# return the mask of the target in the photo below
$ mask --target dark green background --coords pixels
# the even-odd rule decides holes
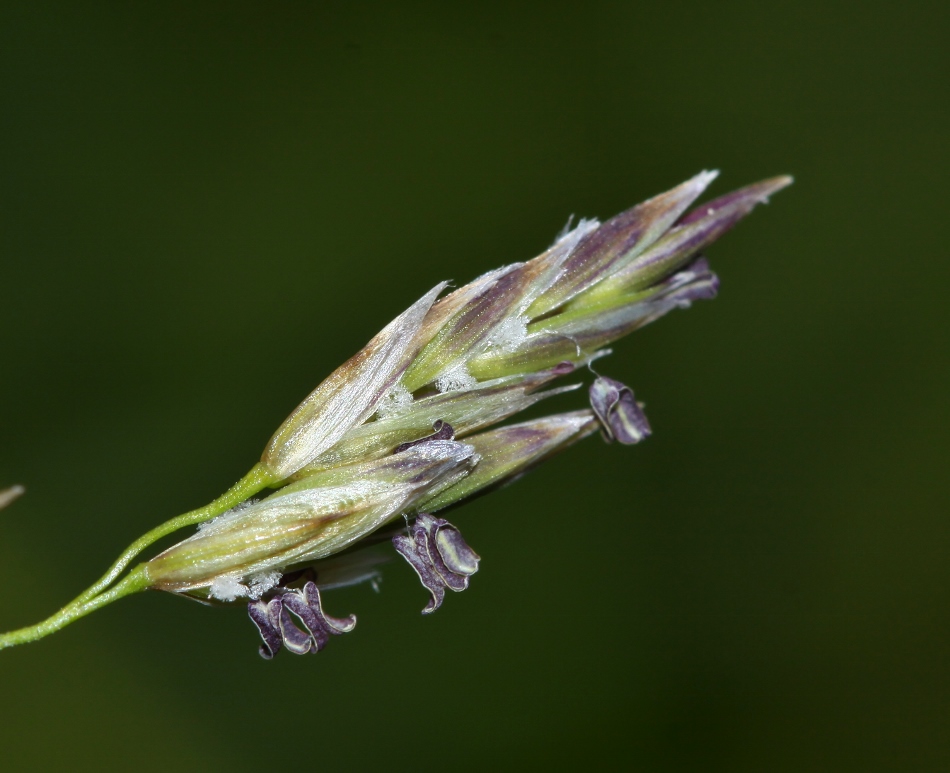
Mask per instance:
[[[639,448],[608,447],[592,438],[508,490],[478,501],[452,516],[484,559],[473,586],[429,619],[418,615],[426,596],[406,565],[389,565],[380,596],[363,586],[327,596],[332,614],[359,613],[359,627],[315,658],[259,659],[254,629],[241,612],[212,610],[156,593],[123,601],[40,643],[0,653],[0,770],[190,771],[339,770],[945,771],[950,765],[950,628],[947,250],[947,13],[924,3],[746,2],[543,3],[536,6],[324,3],[3,3],[0,15],[0,484],[26,483],[29,495],[0,516],[0,630],[39,621],[92,581],[131,539],[165,518],[210,500],[253,464],[278,422],[328,373],[440,278],[460,281],[543,250],[570,214],[607,217],[708,167],[724,170],[714,193],[784,172],[798,181],[709,251],[723,284],[719,299],[670,316],[619,344],[603,371],[632,385],[647,404],[656,435]],[[577,395],[552,408],[580,407]]]

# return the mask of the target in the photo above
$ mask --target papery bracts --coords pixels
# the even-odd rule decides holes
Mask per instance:
[[[164,590],[211,603],[245,605],[263,640],[262,655],[272,657],[282,648],[300,654],[320,651],[331,636],[351,630],[356,618],[335,618],[324,614],[320,592],[340,584],[379,579],[379,558],[362,555],[365,547],[390,542],[411,565],[432,597],[424,612],[438,610],[446,590],[464,590],[480,561],[456,527],[435,513],[513,481],[551,455],[600,430],[605,440],[634,445],[652,433],[642,405],[625,383],[593,372],[592,362],[610,353],[606,346],[673,310],[716,295],[719,283],[705,255],[713,242],[792,179],[780,176],[694,206],[717,173],[705,172],[602,223],[592,218],[564,231],[539,257],[492,271],[443,296],[448,283],[438,283],[318,386],[278,428],[254,469],[214,503],[164,523],[133,544],[95,585],[44,623],[0,636],[0,648],[40,637],[114,598],[144,589]],[[592,375],[587,408],[507,425],[501,424],[524,410],[578,388],[590,369]],[[199,531],[121,576],[135,556],[166,534],[197,523]],[[0,508],[21,492],[15,488],[0,492]],[[251,499],[268,488],[277,490],[261,500]],[[553,386],[567,376],[573,383]]]

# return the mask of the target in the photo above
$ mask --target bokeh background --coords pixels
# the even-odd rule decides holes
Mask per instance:
[[[656,435],[637,448],[608,447],[591,438],[504,492],[479,500],[452,516],[484,559],[472,589],[423,619],[424,592],[406,565],[387,565],[380,595],[363,586],[327,595],[331,613],[359,613],[359,627],[314,658],[259,659],[255,630],[240,611],[211,610],[157,593],[125,600],[42,642],[0,653],[0,767],[5,771],[254,771],[282,765],[358,770],[940,771],[950,767],[950,627],[947,249],[948,13],[938,3],[737,2],[509,3],[3,3],[0,14],[0,484],[25,483],[30,493],[0,516],[0,630],[39,621],[92,581],[130,540],[161,520],[210,500],[250,467],[277,424],[321,379],[438,279],[462,280],[543,250],[570,214],[607,217],[708,167],[724,170],[713,194],[781,172],[798,181],[709,251],[723,284],[719,299],[673,315],[623,341],[602,370],[632,385],[647,404]],[[571,395],[552,408],[580,407]]]

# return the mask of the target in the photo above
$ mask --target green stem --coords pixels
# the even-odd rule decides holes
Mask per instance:
[[[60,629],[95,610],[125,596],[145,589],[149,583],[142,565],[131,572],[109,591],[84,602],[74,601],[43,622],[0,635],[0,650],[20,644],[38,640]]]
[[[206,506],[173,518],[147,532],[126,549],[102,578],[54,615],[41,623],[0,635],[0,649],[40,639],[64,627],[79,618],[124,596],[146,589],[149,584],[144,565],[138,566],[114,586],[110,587],[138,554],[161,538],[185,526],[203,522],[223,513],[246,500],[266,487],[278,481],[262,464],[258,464],[222,495]]]
[[[137,555],[161,538],[183,527],[203,522],[223,513],[248,499],[269,485],[277,482],[273,475],[262,464],[258,464],[222,495],[206,506],[189,512],[171,519],[149,531],[130,545],[100,579],[74,600],[73,604],[81,604],[95,597],[111,585]]]

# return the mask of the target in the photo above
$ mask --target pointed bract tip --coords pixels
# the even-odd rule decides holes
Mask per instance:
[[[758,182],[747,187],[745,190],[757,193],[761,198],[761,203],[767,203],[770,196],[771,196],[794,183],[794,177],[787,175],[781,175]]]
[[[769,197],[792,184],[794,180],[791,176],[783,175],[764,180],[733,191],[710,201],[701,204],[678,220],[677,226],[682,226],[710,216],[728,208],[737,211],[742,216],[750,211],[758,204],[768,203]]]
[[[719,176],[719,170],[704,170],[684,182],[666,192],[652,198],[650,202],[669,201],[672,205],[671,209],[678,207],[686,208],[705,191],[708,186]]]
[[[367,420],[376,410],[413,362],[422,346],[417,341],[417,336],[428,313],[448,283],[442,281],[379,332],[361,351],[337,369],[314,390],[283,423],[268,443],[260,461],[276,482],[295,474],[336,443],[351,429]]]
[[[676,202],[676,205],[685,209],[706,190],[711,183],[719,176],[719,170],[704,170],[670,190],[650,200],[668,199]]]

